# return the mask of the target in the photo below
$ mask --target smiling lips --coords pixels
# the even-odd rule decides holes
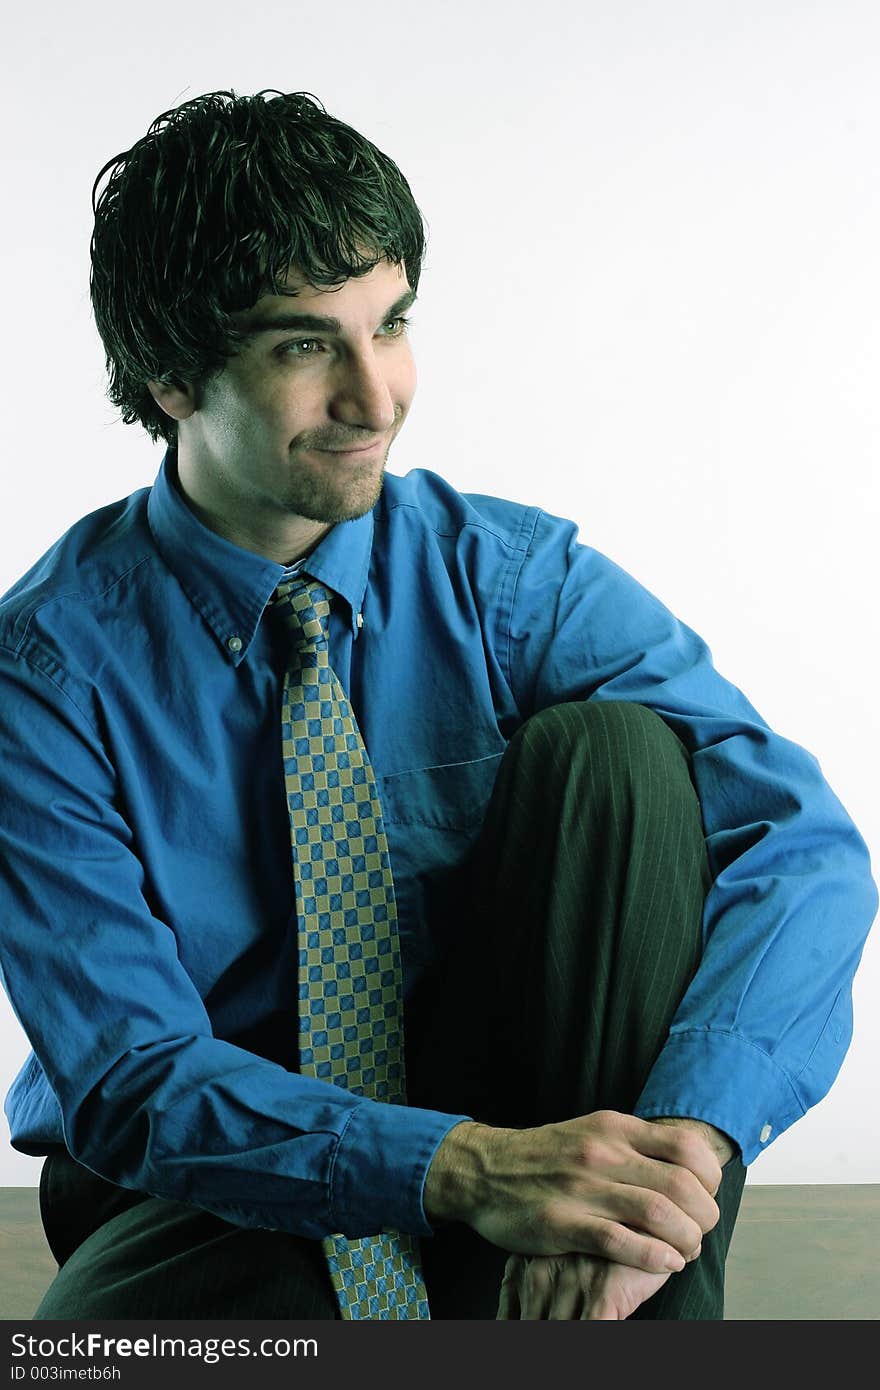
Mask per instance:
[[[360,446],[349,449],[319,449],[318,452],[323,452],[337,454],[344,454],[367,453],[372,452],[378,449],[382,446],[383,441],[381,439],[366,446]]]

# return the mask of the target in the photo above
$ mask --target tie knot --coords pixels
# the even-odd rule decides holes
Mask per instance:
[[[299,649],[314,648],[327,643],[329,616],[331,605],[328,591],[318,581],[304,575],[278,584],[272,600],[272,606],[293,636]]]

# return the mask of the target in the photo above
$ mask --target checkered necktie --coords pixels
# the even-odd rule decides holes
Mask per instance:
[[[396,907],[390,861],[373,771],[348,698],[330,665],[328,645],[329,591],[303,574],[277,587],[273,604],[293,634],[293,649],[282,696],[282,753],[290,821],[299,934],[299,1034],[301,1071],[360,1095],[388,1102],[405,1103],[402,990]],[[430,1317],[417,1240],[407,1233],[392,1232],[358,1239],[333,1234],[322,1243],[343,1319],[426,1319]]]

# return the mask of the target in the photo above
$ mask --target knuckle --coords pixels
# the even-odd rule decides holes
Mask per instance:
[[[697,1160],[699,1143],[691,1132],[683,1128],[677,1128],[669,1127],[670,1151],[670,1157],[672,1161],[687,1169]]]
[[[545,1261],[541,1260],[532,1260],[525,1271],[524,1286],[528,1296],[541,1296],[548,1291],[551,1283],[550,1274]]]
[[[578,1147],[577,1157],[585,1168],[591,1168],[595,1161],[595,1153],[598,1146],[593,1138],[582,1138]]]
[[[687,1203],[692,1202],[697,1194],[696,1190],[697,1180],[692,1174],[681,1169],[673,1169],[667,1178],[667,1195],[677,1206],[682,1207]]]
[[[506,1262],[502,1280],[503,1284],[518,1282],[522,1274],[524,1261],[521,1255],[517,1254],[511,1254]]]
[[[680,1163],[684,1166],[693,1171],[699,1170],[705,1172],[707,1168],[707,1163],[711,1165],[714,1160],[714,1155],[707,1139],[698,1133],[690,1129],[682,1129],[676,1133],[679,1145]]]
[[[558,1271],[558,1284],[567,1291],[579,1288],[581,1281],[581,1261],[570,1259],[562,1263]]]
[[[608,1109],[602,1109],[592,1113],[592,1119],[600,1130],[612,1134],[617,1134],[620,1130],[625,1117],[619,1112]]]
[[[601,1167],[605,1151],[602,1141],[592,1136],[586,1136],[580,1140],[578,1147],[578,1160],[581,1166],[591,1169]]]
[[[593,1141],[590,1136],[580,1135],[574,1138],[570,1151],[571,1155],[576,1163],[580,1165],[589,1163],[593,1147]]]
[[[654,1192],[648,1192],[641,1202],[641,1215],[644,1222],[649,1229],[666,1226],[673,1214],[673,1205],[667,1197],[660,1193]]]

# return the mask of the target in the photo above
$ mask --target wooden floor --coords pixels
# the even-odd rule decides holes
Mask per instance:
[[[782,1186],[747,1185],[728,1260],[726,1319],[732,1320],[880,1320],[880,1185]],[[0,1319],[29,1319],[57,1268],[47,1247],[40,1224],[36,1188],[0,1188]]]

